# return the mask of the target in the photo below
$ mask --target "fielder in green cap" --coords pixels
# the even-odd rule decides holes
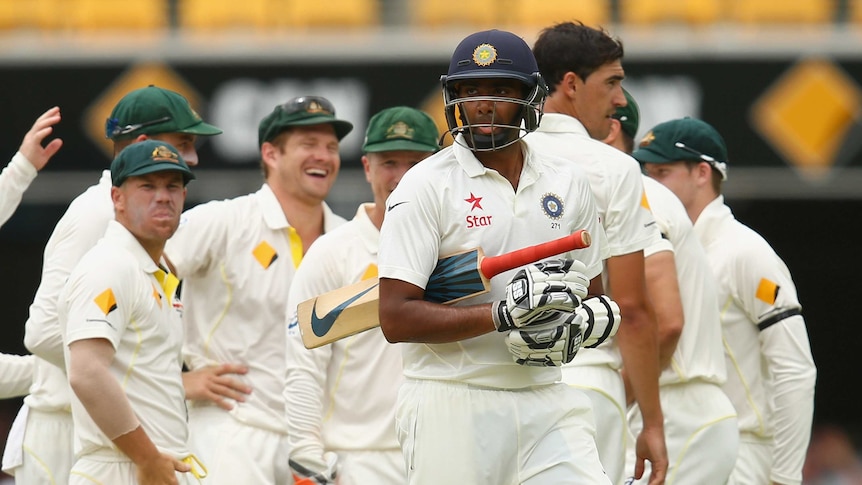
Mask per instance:
[[[682,118],[659,124],[645,135],[633,156],[643,163],[647,173],[673,191],[683,204],[717,279],[717,300],[721,307],[720,318],[722,345],[726,356],[727,378],[722,388],[736,410],[738,426],[737,451],[730,459],[732,470],[727,478],[716,476],[712,482],[695,477],[691,483],[801,483],[814,415],[817,372],[796,286],[787,265],[763,236],[736,219],[721,190],[726,173],[727,150],[724,141],[714,128],[700,119]],[[711,464],[727,455],[714,438],[710,440],[708,456]],[[698,398],[693,401],[712,404],[711,400]],[[705,406],[697,414],[704,415]]]
[[[662,240],[645,249],[644,262],[647,292],[652,303],[658,327],[659,364],[662,371],[659,381],[659,391],[664,420],[665,441],[670,464],[668,474],[686,478],[689,484],[726,483],[736,461],[739,436],[734,407],[721,388],[725,368],[716,281],[706,255],[684,206],[674,192],[656,180],[644,175],[643,180],[646,199],[662,235]],[[624,90],[627,105],[616,110],[610,136],[604,142],[628,154],[632,153],[639,117],[638,106],[631,94]],[[627,484],[646,485],[646,477],[636,481],[632,476],[636,461],[636,453],[632,443],[628,443],[626,456]],[[635,435],[640,431],[639,408],[636,402],[630,409],[630,429]],[[681,368],[688,369],[684,374],[677,371]]]
[[[112,200],[112,175],[110,170],[104,170],[99,181],[74,199],[55,227],[45,248],[41,282],[36,292],[25,328],[25,344],[36,357],[36,373],[26,404],[31,409],[23,439],[31,453],[26,454],[23,464],[15,470],[21,482],[37,482],[48,473],[59,483],[67,483],[74,456],[74,427],[68,410],[71,405],[63,352],[62,338],[57,317],[60,293],[77,261],[105,235],[107,226],[115,219],[115,210]],[[174,147],[187,166],[198,165],[195,143],[198,136],[217,135],[221,130],[201,120],[181,94],[154,85],[130,91],[116,104],[106,123],[106,136],[113,141],[113,156],[117,157],[123,149],[137,142],[156,140]],[[185,374],[186,397],[192,401],[204,400],[221,401],[219,394],[225,384],[233,391],[240,382],[223,374],[243,371],[244,367],[236,366],[228,369],[208,369],[204,372]]]
[[[714,170],[719,181],[727,180],[727,150],[724,140],[715,128],[704,121],[694,118],[686,117],[661,123],[652,128],[641,140],[639,146],[633,153],[633,157],[643,164],[649,172],[649,164],[663,164],[681,162],[688,162],[689,164],[706,163]]]
[[[403,378],[400,347],[388,343],[379,328],[334,342],[321,349],[306,350],[299,333],[291,322],[288,338],[287,384],[293,390],[286,394],[287,434],[297,447],[291,449],[290,465],[297,484],[310,475],[333,479],[336,468],[341,483],[372,483],[382,485],[399,485],[407,482],[402,455],[392,423],[398,390]],[[439,129],[429,115],[414,108],[399,106],[381,110],[370,119],[366,133],[362,161],[375,202],[361,204],[352,220],[318,239],[304,258],[290,286],[289,302],[300,302],[341,286],[376,276],[379,231],[386,211],[386,199],[408,169],[438,150]],[[330,408],[316,396],[323,396],[332,391],[331,399],[349,405]],[[338,382],[352,382],[351,386],[368,390],[361,398]],[[376,465],[369,467],[364,460],[371,453]],[[339,445],[346,440],[356,445],[349,448]],[[362,400],[363,406],[352,406],[358,399]],[[294,310],[288,318],[296,322]]]
[[[235,398],[222,400],[223,406],[189,406],[190,444],[204,464],[211,464],[208,480],[214,483],[290,483],[286,462],[259,459],[290,447],[284,428],[285,395],[285,340],[288,330],[286,296],[298,266],[320,237],[347,221],[333,212],[325,202],[340,170],[339,141],[353,129],[352,123],[336,118],[334,105],[321,96],[302,96],[278,105],[258,124],[260,157],[264,180],[260,189],[247,195],[200,204],[184,212],[182,224],[165,249],[183,283],[183,304],[190,310],[184,315],[186,363],[194,372],[242,361],[247,371],[241,378],[251,395],[236,394]]]

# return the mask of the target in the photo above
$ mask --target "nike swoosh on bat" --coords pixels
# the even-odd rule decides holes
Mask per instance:
[[[393,209],[398,206],[406,203],[410,201],[402,201],[391,205],[389,205],[387,211],[391,211]]]
[[[379,282],[343,302],[328,312],[322,317],[318,317],[316,310],[317,298],[315,300],[311,316],[311,327],[315,336],[321,337],[328,333],[341,313],[351,304],[372,290],[379,285]]]

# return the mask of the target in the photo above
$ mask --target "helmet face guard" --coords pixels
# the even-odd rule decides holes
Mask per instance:
[[[535,79],[532,83],[524,85],[529,91],[524,99],[493,96],[458,97],[455,86],[459,80],[472,79],[462,76],[455,80],[451,80],[445,75],[440,78],[443,86],[444,108],[449,132],[456,142],[474,151],[494,151],[513,144],[527,134],[537,129],[543,112],[544,101],[547,94],[544,82],[538,73],[534,73]],[[481,101],[492,102],[494,106],[491,122],[477,123],[469,121],[462,104]],[[497,103],[507,103],[521,106],[511,120],[497,119]],[[480,133],[478,128],[490,128],[491,134]],[[464,135],[463,140],[456,137],[459,133]],[[515,79],[523,82],[519,77]]]
[[[448,131],[456,141],[474,151],[488,151],[497,150],[513,144],[528,133],[535,131],[539,124],[548,90],[529,46],[523,39],[510,32],[495,30],[488,30],[472,34],[464,39],[456,48],[451,58],[448,73],[441,77]],[[523,98],[512,98],[489,96],[460,98],[455,87],[462,81],[480,79],[513,79],[524,85],[526,94]],[[464,104],[479,101],[495,103],[491,122],[474,123],[467,118]],[[498,103],[507,103],[521,105],[513,119],[497,119]],[[482,133],[478,128],[491,128],[491,134]],[[459,142],[458,133],[465,135]]]

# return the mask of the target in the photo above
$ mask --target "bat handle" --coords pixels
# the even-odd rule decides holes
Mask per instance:
[[[503,272],[566,252],[589,247],[591,243],[591,236],[586,230],[582,229],[567,236],[543,243],[517,250],[497,256],[483,258],[479,265],[481,273],[489,279]]]

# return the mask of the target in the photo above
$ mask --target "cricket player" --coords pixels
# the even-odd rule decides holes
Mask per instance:
[[[406,171],[438,149],[438,129],[429,115],[414,108],[400,106],[381,110],[370,119],[363,147],[362,163],[375,200],[359,206],[354,219],[318,239],[305,256],[292,282],[288,302],[287,373],[285,391],[290,459],[297,477],[320,476],[332,483],[336,472],[338,485],[403,485],[406,480],[405,466],[395,432],[395,406],[398,389],[403,379],[400,346],[389,344],[378,327],[312,350],[304,348],[296,319],[296,304],[318,295],[377,275],[377,248],[386,209],[386,200]]]
[[[76,457],[69,479],[70,485],[113,484],[192,484],[192,473],[204,475],[188,447],[187,416],[182,378],[182,305],[176,295],[178,279],[168,271],[162,255],[165,242],[177,228],[186,194],[186,185],[194,177],[178,151],[169,144],[153,139],[130,145],[121,151],[111,164],[112,196],[117,218],[110,222],[103,238],[84,255],[72,271],[59,299],[59,320],[64,342],[66,367],[71,388]]]
[[[25,135],[19,148],[6,168],[0,174],[0,227],[8,220],[20,203],[24,192],[35,178],[37,174],[62,146],[62,139],[54,138],[44,148],[41,143],[53,132],[53,128],[61,119],[60,108],[53,107],[41,115]],[[22,356],[18,355],[0,354],[0,399],[15,397],[26,395],[33,378],[34,357],[30,355]],[[3,471],[7,468],[6,463],[13,460],[11,456],[4,462]]]
[[[585,175],[572,164],[552,156],[537,153],[520,139],[539,125],[546,89],[528,44],[510,32],[491,30],[470,34],[455,48],[447,74],[442,79],[446,118],[455,142],[408,171],[390,196],[380,238],[379,259],[380,288],[379,313],[382,331],[389,342],[402,342],[405,382],[398,395],[396,425],[410,484],[444,483],[529,484],[611,484],[598,459],[590,401],[580,392],[560,382],[560,366],[575,356],[582,336],[578,321],[571,319],[590,286],[601,292],[600,271],[608,246]],[[496,255],[563,236],[584,228],[594,235],[592,247],[563,254],[566,259],[530,265],[492,278],[490,293],[445,306],[424,300],[424,288],[439,257],[480,246],[487,255]],[[547,315],[548,325],[537,324]]]
[[[667,458],[658,388],[659,367],[656,322],[651,314],[645,286],[644,249],[660,241],[661,236],[649,207],[641,203],[644,198],[643,182],[637,161],[599,141],[608,135],[611,125],[611,116],[619,106],[626,105],[621,85],[624,76],[622,44],[603,31],[567,21],[544,29],[535,42],[533,51],[542,75],[549,84],[550,93],[545,106],[545,114],[537,131],[525,138],[531,147],[566,159],[587,173],[602,224],[608,236],[610,256],[605,264],[605,273],[611,296],[619,305],[623,319],[618,336],[592,352],[583,352],[563,369],[563,381],[584,391],[592,399],[596,422],[598,449],[603,464],[613,483],[620,483],[627,474],[624,470],[627,429],[626,409],[629,401],[637,401],[642,412],[643,426],[637,437],[637,470],[630,471],[638,477],[646,459],[652,463],[651,485],[663,483],[667,466]]]
[[[339,141],[352,130],[352,123],[337,118],[330,100],[317,96],[302,96],[278,105],[259,123],[259,142],[264,181],[259,191],[245,196],[202,204],[185,212],[178,231],[169,241],[165,251],[183,280],[186,334],[184,350],[188,367],[192,370],[225,363],[238,363],[248,367],[248,373],[239,378],[253,390],[244,402],[237,402],[230,411],[205,403],[194,403],[190,409],[191,441],[209,470],[208,484],[234,484],[243,483],[279,485],[293,483],[287,460],[289,453],[285,423],[286,313],[289,287],[302,257],[317,238],[344,223],[324,202],[340,168]]]
[[[111,197],[112,183],[110,170],[104,170],[97,185],[92,186],[73,200],[55,227],[45,247],[41,280],[29,310],[29,317],[25,326],[25,346],[37,356],[33,384],[16,419],[25,423],[23,435],[18,442],[6,447],[18,450],[15,476],[21,483],[34,484],[66,483],[74,459],[70,394],[63,355],[62,337],[57,317],[59,295],[73,268],[81,258],[104,234],[115,213]],[[195,144],[198,138],[220,134],[221,130],[203,121],[181,94],[154,85],[129,91],[115,106],[106,122],[106,138],[113,141],[115,157],[125,147],[145,140],[160,140],[175,147],[189,166],[197,166],[198,160]],[[188,387],[186,394],[189,399],[209,399],[211,395],[206,390],[229,388],[236,383],[209,371],[183,375]]]
[[[655,180],[644,176],[644,185],[648,202],[662,234],[662,241],[645,249],[646,286],[659,324],[659,352],[662,371],[659,388],[665,423],[665,436],[669,460],[666,484],[721,485],[726,483],[736,461],[739,437],[735,409],[721,387],[726,380],[717,295],[717,284],[705,252],[696,235],[684,207],[674,193]],[[603,141],[627,154],[631,154],[639,122],[639,109],[633,97],[624,89],[627,105],[616,110],[610,135]],[[633,447],[629,444],[625,469],[628,476],[628,483],[643,483],[634,479],[635,457]],[[639,407],[635,404],[629,411],[629,425],[634,435],[639,431],[641,422]]]
[[[727,178],[727,148],[721,135],[709,123],[693,118],[681,118],[658,124],[646,134],[633,154],[643,165],[648,174],[671,189],[683,203],[699,239],[703,245],[718,283],[717,293],[728,374],[724,389],[737,411],[740,437],[737,459],[728,483],[735,485],[769,483],[799,485],[802,479],[802,469],[811,433],[816,371],[796,289],[786,265],[759,234],[736,220],[721,194],[721,186]]]

